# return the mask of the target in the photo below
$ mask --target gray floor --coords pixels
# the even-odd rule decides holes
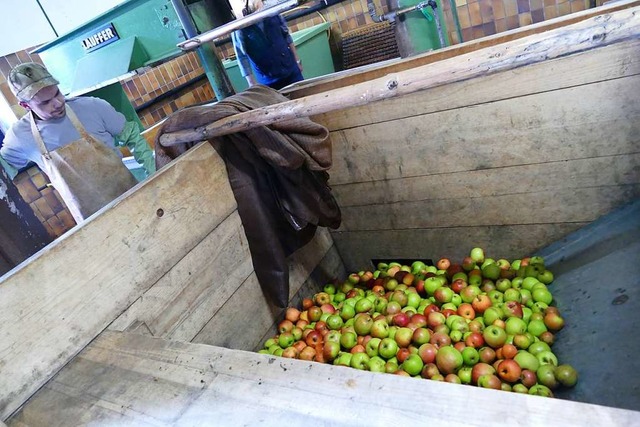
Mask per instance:
[[[538,252],[545,257],[546,265],[555,275],[555,281],[549,286],[566,321],[566,327],[557,334],[553,349],[560,361],[573,365],[579,371],[579,381],[575,388],[556,393],[557,397],[626,409],[640,410],[640,199],[602,218]]]

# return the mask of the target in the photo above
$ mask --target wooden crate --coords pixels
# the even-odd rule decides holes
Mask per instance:
[[[398,377],[247,352],[256,348],[273,330],[283,311],[269,307],[256,281],[241,224],[222,161],[210,145],[204,142],[118,199],[84,223],[3,277],[0,283],[0,418],[10,425],[245,425],[300,425],[384,425],[408,422],[454,425],[507,424],[554,425],[633,425],[639,412],[605,406]],[[405,71],[440,83],[417,92],[349,107],[318,113],[313,118],[330,128],[335,149],[331,183],[345,215],[342,227],[334,233],[323,232],[291,258],[291,297],[293,305],[333,277],[366,267],[372,258],[460,257],[472,242],[504,257],[523,256],[557,240],[640,195],[640,179],[638,169],[640,12],[638,8],[619,7],[568,20],[572,25],[510,41],[471,52],[466,44],[448,58],[406,68],[406,61],[399,62],[393,74],[402,85]],[[376,86],[366,73],[350,75],[352,89],[329,77],[335,89],[325,92],[327,81],[316,82],[321,98]],[[593,36],[590,48],[544,58],[547,47],[570,43],[575,34]],[[459,80],[456,69],[494,55],[498,64],[519,65],[480,71],[471,77]],[[530,63],[508,62],[510,53],[519,49],[538,55]],[[300,104],[314,105],[313,84],[300,87]]]

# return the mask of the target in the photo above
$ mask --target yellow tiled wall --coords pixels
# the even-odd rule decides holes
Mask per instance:
[[[190,52],[162,64],[146,72],[135,76],[122,82],[125,93],[135,108],[191,80],[204,75],[204,70],[195,52]],[[202,79],[177,93],[138,112],[139,117],[146,129],[150,127],[177,110],[195,104],[214,101],[215,96],[211,87],[206,79]]]
[[[476,39],[539,22],[587,9],[589,5],[589,0],[455,0],[456,9],[464,41]]]
[[[42,223],[49,234],[53,238],[58,237],[76,225],[75,221],[65,205],[57,191],[50,185],[47,177],[37,166],[33,166],[16,176],[13,181],[24,201],[29,204],[38,220]]]

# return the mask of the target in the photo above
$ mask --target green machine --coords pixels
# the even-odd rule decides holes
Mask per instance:
[[[130,120],[140,121],[119,82],[131,75],[138,69],[179,54],[176,44],[185,39],[174,9],[169,0],[129,0],[51,42],[44,45],[35,50],[47,67],[60,82],[60,88],[63,93],[70,96],[85,95],[95,96],[105,99]]]
[[[87,95],[99,97],[106,100],[129,119],[140,122],[135,110],[128,99],[119,81],[132,76],[138,69],[151,66],[182,54],[177,44],[187,39],[183,26],[171,0],[128,0],[51,42],[44,45],[35,50],[49,70],[60,82],[60,90],[67,96]],[[199,31],[210,30],[209,26],[220,25],[232,19],[230,7],[223,11],[213,10],[221,18],[217,21],[201,15],[212,9],[210,3],[214,0],[189,0],[188,5],[192,12],[194,21],[202,27]]]
[[[448,39],[440,0],[419,1],[415,0],[398,0],[398,5],[396,25],[397,29],[397,37],[401,40],[406,37],[405,43],[399,43],[400,54],[404,57],[448,46],[450,43]]]

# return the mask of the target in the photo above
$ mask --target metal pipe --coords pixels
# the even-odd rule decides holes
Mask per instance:
[[[195,35],[188,35],[189,39],[177,44],[179,48],[186,51],[196,48],[206,43],[227,35],[239,29],[247,27],[263,20],[268,17],[273,16],[292,8],[298,5],[299,0],[288,0],[286,1],[236,20],[204,33],[196,37]]]
[[[437,31],[441,48],[445,47],[444,34],[443,36],[442,28],[440,20],[439,13],[437,9],[438,8],[437,4],[435,0],[428,0],[427,5],[431,7],[433,11]]]
[[[198,44],[196,47],[199,58],[217,99],[221,100],[236,93],[234,89],[223,65],[215,51],[215,46],[212,44]],[[186,37],[195,37],[197,34],[197,30],[190,14],[184,4],[182,0],[171,0],[179,20],[185,32]]]

